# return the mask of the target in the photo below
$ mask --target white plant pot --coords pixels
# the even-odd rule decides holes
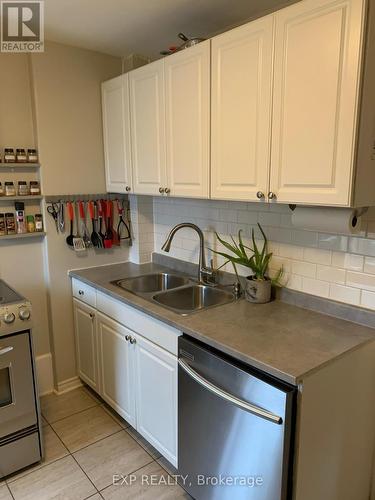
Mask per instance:
[[[260,280],[256,280],[251,276],[247,278],[245,292],[245,296],[246,300],[252,303],[256,303],[261,304],[270,302],[271,298],[271,290],[272,284],[270,279]]]

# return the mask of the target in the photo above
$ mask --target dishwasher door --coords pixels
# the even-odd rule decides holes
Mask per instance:
[[[233,362],[183,335],[179,340],[178,399],[178,465],[181,483],[195,500],[284,500],[290,496],[289,485],[293,412],[295,388],[274,380],[256,371]]]

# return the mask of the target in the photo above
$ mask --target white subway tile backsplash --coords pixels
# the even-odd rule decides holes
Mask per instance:
[[[308,262],[297,261],[293,261],[292,264],[292,273],[296,275],[300,275],[306,277],[314,278],[316,275],[317,270],[316,265]]]
[[[346,253],[336,252],[332,252],[332,264],[333,266],[355,271],[362,271],[364,264],[364,257],[359,255]]]
[[[318,265],[316,277],[321,280],[326,281],[333,283],[345,284],[346,276],[346,271],[343,269],[322,265]]]
[[[362,290],[361,296],[361,300],[360,304],[364,307],[375,310],[375,293],[370,291]]]
[[[312,247],[317,247],[318,245],[318,235],[316,232],[312,232],[294,229],[292,232],[292,243],[296,245]]]
[[[303,254],[303,259],[309,262],[320,264],[324,264],[329,265],[331,262],[331,252],[326,250],[320,249],[309,248],[305,248]]]
[[[346,284],[358,288],[360,288],[364,290],[375,291],[375,275],[373,275],[348,271],[347,276]]]
[[[296,260],[303,260],[303,250],[305,250],[301,247],[291,245],[283,244],[281,243],[279,246],[278,255],[282,257],[288,258]]]
[[[246,211],[237,211],[237,222],[241,224],[241,223],[248,224],[256,224],[258,220],[258,216],[256,212]]]
[[[176,224],[185,221],[196,223],[204,231],[207,249],[224,250],[214,235],[215,230],[227,241],[232,234],[237,240],[238,229],[243,229],[242,235],[246,245],[252,247],[251,230],[254,229],[257,244],[262,245],[261,235],[257,225],[258,220],[262,225],[268,238],[268,251],[273,253],[269,272],[273,276],[282,265],[284,269],[283,283],[288,288],[368,308],[375,309],[375,240],[363,237],[354,237],[337,234],[326,234],[294,228],[291,224],[291,211],[287,205],[267,204],[260,202],[238,202],[214,200],[198,200],[179,198],[166,198],[154,197],[153,202],[153,226],[150,215],[152,212],[148,197],[143,197],[138,204],[141,213],[141,217],[136,216],[137,226],[136,231],[139,259],[146,261],[153,240],[155,251],[159,252],[171,228]],[[191,229],[177,233],[172,245],[170,255],[180,259],[198,262],[199,239]],[[365,223],[373,232],[368,234],[375,238],[375,208],[367,214]],[[224,263],[226,259],[212,253],[216,266]],[[249,271],[245,268],[239,268],[240,274],[248,275]],[[223,269],[233,273],[232,266],[228,263]]]
[[[330,283],[311,278],[303,277],[302,280],[302,290],[303,292],[323,297],[328,297],[329,295],[329,284]]]
[[[279,213],[271,212],[259,212],[258,215],[258,222],[263,226],[280,226],[281,218],[281,217]]]
[[[359,289],[332,283],[334,284],[330,284],[330,288],[329,297],[334,300],[355,305],[360,305],[360,300],[361,292]]]
[[[323,249],[332,250],[338,250],[344,252],[346,252],[348,248],[348,237],[340,235],[322,234],[318,234],[318,247]]]
[[[375,258],[371,257],[365,257],[364,262],[364,267],[363,269],[365,273],[374,274],[375,274]]]

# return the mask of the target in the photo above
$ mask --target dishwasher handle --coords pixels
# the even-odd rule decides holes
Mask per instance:
[[[216,386],[196,372],[187,362],[180,358],[178,360],[179,366],[193,379],[199,384],[214,394],[242,409],[254,415],[262,418],[279,425],[283,424],[283,419],[280,417],[262,408],[247,402],[232,395],[220,388]]]

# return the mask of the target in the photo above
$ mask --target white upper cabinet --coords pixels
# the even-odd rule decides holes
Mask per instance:
[[[257,193],[267,196],[269,176],[270,146],[273,39],[274,16],[267,16],[241,27],[225,33],[212,39],[212,105],[211,138],[211,196],[215,198],[253,201],[258,199]]]
[[[360,72],[361,46],[364,17],[364,2],[360,0],[306,0],[276,12],[274,92],[270,191],[274,192],[278,202],[331,205],[350,205],[354,164],[356,125]]]
[[[121,193],[128,192],[132,186],[132,175],[130,145],[130,127],[128,75],[122,75],[102,84],[102,102],[103,124],[104,147],[105,161],[106,187],[108,192],[117,192]]]
[[[164,63],[162,59],[137,69],[129,73],[130,93],[131,137],[134,193],[153,195],[159,194],[159,189],[166,187],[166,163],[165,140],[165,114]]]
[[[208,198],[209,194],[209,186],[210,94],[210,42],[209,40],[186,50],[183,50],[164,59],[165,69],[166,100],[167,178],[167,188],[172,196],[182,196]]]

